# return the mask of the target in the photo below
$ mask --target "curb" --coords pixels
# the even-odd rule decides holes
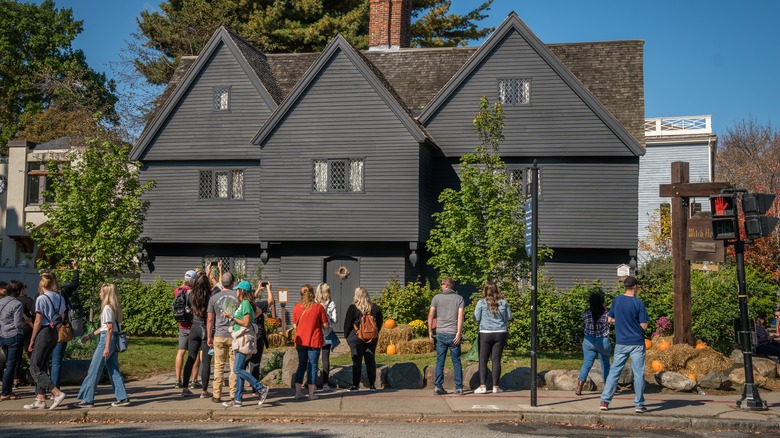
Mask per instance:
[[[265,422],[290,421],[315,422],[364,422],[368,423],[403,422],[497,423],[518,422],[534,422],[563,424],[577,426],[602,426],[629,429],[685,429],[711,431],[730,430],[748,432],[770,432],[780,430],[780,422],[728,419],[673,417],[648,415],[584,414],[579,412],[563,413],[539,413],[519,412],[515,414],[506,412],[453,413],[441,414],[409,413],[363,413],[275,412],[266,414],[256,409],[246,408],[240,410],[208,409],[191,411],[139,411],[132,408],[113,409],[87,409],[76,411],[54,411],[48,412],[16,411],[4,412],[0,419],[0,424],[31,423],[52,423],[135,422],[171,422],[172,417],[177,422],[225,421]]]

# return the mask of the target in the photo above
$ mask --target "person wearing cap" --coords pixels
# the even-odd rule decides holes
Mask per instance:
[[[644,332],[648,327],[649,319],[645,305],[636,295],[639,283],[638,278],[629,275],[624,281],[625,293],[614,298],[608,313],[608,322],[614,324],[616,343],[614,352],[613,363],[606,381],[601,397],[600,410],[607,410],[617,388],[617,383],[628,358],[631,358],[634,377],[634,389],[635,395],[634,404],[636,413],[643,413],[647,411],[644,398],[644,371],[646,354]]]
[[[225,364],[229,362],[229,370],[234,369],[234,356],[230,353],[232,345],[231,331],[233,323],[231,319],[224,316],[224,310],[231,312],[238,308],[239,304],[236,293],[232,288],[234,281],[232,273],[220,271],[222,290],[212,296],[209,300],[207,308],[207,346],[214,348],[214,362],[212,386],[212,402],[221,404],[221,397]],[[234,399],[236,391],[236,375],[230,372],[229,381],[231,399]]]
[[[188,349],[189,335],[192,327],[192,323],[180,322],[179,325],[178,344],[178,348],[175,360],[175,365],[176,381],[175,388],[183,390],[182,395],[192,395],[188,388],[183,387],[182,376],[185,355],[187,354]],[[181,293],[189,294],[197,277],[197,272],[193,270],[189,270],[185,273],[182,285],[174,291],[174,299]],[[197,371],[200,362],[198,359],[194,365],[195,371],[192,377],[192,386],[194,390],[198,387],[195,383]]]

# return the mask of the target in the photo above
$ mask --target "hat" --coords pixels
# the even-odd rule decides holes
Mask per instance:
[[[185,279],[192,278],[190,279],[194,279],[197,277],[197,273],[193,270],[189,270],[185,273],[184,277]]]
[[[237,289],[242,289],[246,291],[250,292],[252,291],[252,287],[250,282],[245,280],[243,280],[234,288]]]
[[[624,281],[624,287],[627,288],[631,288],[641,283],[638,280],[635,276],[628,276]]]

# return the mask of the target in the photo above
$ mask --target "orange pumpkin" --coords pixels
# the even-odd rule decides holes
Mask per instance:
[[[664,366],[662,362],[656,359],[651,362],[651,369],[656,373],[660,372],[664,370]]]
[[[651,340],[647,339],[644,340],[646,349],[650,349],[652,346],[653,345]]]
[[[387,347],[386,353],[389,355],[393,355],[397,353],[397,348],[395,344],[389,344]]]
[[[383,326],[388,329],[392,329],[396,327],[396,323],[395,320],[391,319],[387,319],[386,321],[385,319]]]
[[[695,381],[697,381],[696,375],[692,373],[688,374],[687,373],[687,377],[692,380]]]
[[[695,348],[698,349],[704,349],[708,348],[707,344],[703,342],[699,342],[701,343],[697,343]]]
[[[662,351],[670,347],[671,346],[670,342],[666,341],[661,341],[661,342],[657,344],[659,351]]]

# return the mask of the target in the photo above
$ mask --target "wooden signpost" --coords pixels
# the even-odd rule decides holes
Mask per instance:
[[[674,271],[674,329],[673,344],[685,343],[695,345],[692,333],[691,308],[690,259],[697,260],[723,262],[725,255],[722,241],[718,242],[712,239],[711,222],[706,218],[709,236],[705,230],[705,216],[694,216],[690,221],[693,227],[689,229],[689,209],[690,197],[705,197],[719,193],[721,189],[729,187],[727,182],[689,183],[689,162],[672,162],[671,167],[671,184],[663,184],[659,186],[660,197],[671,197],[672,229],[672,252]],[[691,244],[689,252],[688,247],[689,239]]]

